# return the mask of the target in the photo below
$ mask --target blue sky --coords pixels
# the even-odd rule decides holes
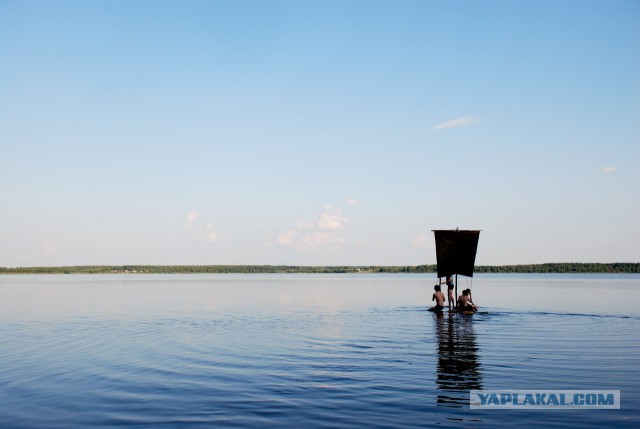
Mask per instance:
[[[0,0],[0,193],[0,266],[107,264],[188,264],[411,265],[436,262],[431,229],[482,229],[477,264],[640,261],[640,3],[633,1],[16,1]]]

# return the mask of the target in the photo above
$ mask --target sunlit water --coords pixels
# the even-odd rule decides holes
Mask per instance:
[[[0,276],[0,428],[183,427],[514,427],[640,427],[640,275],[479,275],[471,283],[461,279],[460,286],[472,286],[474,300],[481,306],[481,312],[473,316],[446,315],[441,318],[425,310],[431,303],[433,275],[63,275],[55,276]],[[470,410],[468,389],[586,389],[621,390],[621,410]]]

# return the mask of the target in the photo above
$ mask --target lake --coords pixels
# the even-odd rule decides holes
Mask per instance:
[[[440,318],[424,309],[430,306],[435,275],[321,275],[299,274],[265,275],[8,275],[0,276],[0,428],[213,427],[300,427],[353,428],[486,427],[640,427],[640,275],[477,275],[473,281],[461,278],[459,290],[470,286],[481,311],[473,316],[450,315]],[[572,390],[621,390],[620,410],[539,410],[469,409],[469,389]]]

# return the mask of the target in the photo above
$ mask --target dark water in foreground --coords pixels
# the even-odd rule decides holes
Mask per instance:
[[[474,297],[483,310],[472,317],[446,315],[440,319],[423,310],[430,304],[432,276],[274,275],[193,275],[127,276],[0,276],[0,428],[181,427],[514,427],[640,427],[640,276],[516,276],[479,276],[473,283]],[[468,389],[584,389],[621,390],[621,410],[470,410]]]

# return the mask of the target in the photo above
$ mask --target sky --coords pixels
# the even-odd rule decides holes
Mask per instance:
[[[436,263],[433,229],[482,229],[476,264],[493,265],[556,262],[639,262],[640,253],[640,1],[510,1],[376,1],[370,0],[312,1],[159,1],[155,0],[65,1],[0,0],[0,266],[164,264],[411,265]]]

